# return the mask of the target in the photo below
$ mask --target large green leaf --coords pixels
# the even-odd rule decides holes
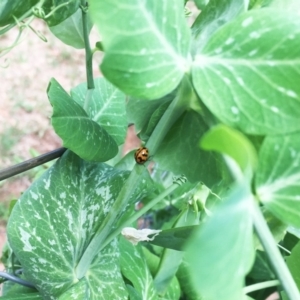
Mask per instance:
[[[82,18],[82,10],[79,8],[76,12],[62,22],[54,26],[50,27],[49,28],[52,33],[59,39],[64,43],[78,49],[84,48],[85,46],[83,33]],[[87,23],[88,31],[90,32],[92,25],[90,18],[87,18]]]
[[[71,152],[67,151],[58,161],[23,194],[15,206],[10,217],[7,230],[9,242],[22,266],[26,279],[33,283],[44,296],[52,299],[60,296],[65,299],[64,293],[70,294],[74,291],[79,294],[85,289],[86,300],[93,299],[107,299],[108,295],[115,299],[127,299],[127,293],[120,274],[118,245],[115,240],[97,254],[85,275],[86,284],[78,283],[76,276],[76,267],[86,248],[93,239],[96,232],[101,223],[109,212],[127,177],[128,173],[118,171],[102,163],[87,163]]]
[[[203,181],[208,186],[210,186],[216,182],[220,177],[215,154],[199,149],[198,145],[201,137],[208,128],[200,116],[200,115],[193,111],[190,111],[183,114],[173,126],[159,147],[152,159],[159,164],[159,168],[170,170],[177,175],[184,174],[190,182]]]
[[[32,7],[39,1],[37,0],[13,0],[15,1],[9,0],[1,0],[0,3],[0,26],[4,26],[8,24],[12,23],[15,21],[13,17],[19,18],[20,17],[27,12],[29,12]],[[29,14],[30,15],[33,13]]]
[[[153,280],[139,245],[134,246],[129,242],[123,238],[121,238],[119,243],[120,243],[121,258],[120,256],[121,263],[121,269],[123,274],[133,285],[135,289],[139,296],[139,300],[146,300],[157,299],[157,294],[154,288]]]
[[[137,97],[152,99],[156,99],[165,95],[173,90],[180,82],[184,74],[189,68],[189,63],[188,59],[190,34],[184,15],[184,5],[183,0],[168,0],[164,1],[150,0],[125,0],[121,1],[115,0],[90,0],[90,11],[94,22],[98,27],[101,34],[105,53],[101,68],[105,77],[127,94]]]
[[[47,23],[49,27],[54,26],[62,22],[68,18],[72,15],[79,9],[81,0],[46,0],[45,3],[42,8],[44,11],[44,15],[46,16],[41,15],[42,19],[43,17]]]
[[[87,100],[87,84],[83,83],[79,85],[71,90],[71,97],[85,109],[91,119],[96,122],[110,134],[119,145],[123,144],[124,142],[127,130],[127,123],[125,101],[125,95],[119,90],[112,85],[104,78],[102,77],[94,79],[95,87],[90,97]]]
[[[63,145],[71,150],[84,159],[94,161],[107,161],[116,155],[118,151],[117,145],[114,139],[108,134],[106,130],[97,123],[91,119],[80,105],[72,99],[56,80],[52,79],[50,82],[48,89],[48,97],[53,107],[52,124],[56,132],[63,139]]]
[[[255,134],[282,133],[291,132],[300,129],[299,115],[300,111],[300,87],[298,79],[300,75],[300,55],[298,50],[300,41],[300,19],[291,12],[285,12],[269,9],[262,9],[248,12],[219,29],[211,38],[202,51],[195,59],[192,72],[194,85],[200,97],[212,112],[223,122],[239,128],[245,132]]]
[[[205,299],[240,300],[244,299],[243,289],[245,277],[252,265],[254,257],[253,242],[252,223],[250,210],[252,203],[252,199],[247,187],[240,186],[235,188],[231,195],[223,202],[219,206],[214,212],[212,216],[195,233],[191,238],[187,247],[186,257],[194,286],[198,293]]]
[[[300,136],[299,132],[294,134],[266,137],[259,153],[259,161],[258,168],[255,180],[256,188],[256,193],[260,201],[278,218],[282,221],[288,224],[300,227],[300,172],[299,168],[300,158],[300,144],[299,142]]]
[[[249,0],[242,0],[238,1],[234,0],[221,1],[217,0],[210,0],[208,4],[203,9],[195,21],[192,27],[192,50],[193,54],[199,53],[204,47],[207,42],[213,33],[222,26],[233,19],[241,13],[246,11],[248,4]],[[204,1],[207,3],[208,1]]]

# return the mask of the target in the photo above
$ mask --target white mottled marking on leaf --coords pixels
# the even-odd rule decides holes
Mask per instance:
[[[48,263],[47,260],[43,259],[44,258],[40,258],[38,259],[39,263],[43,264],[47,264]]]
[[[38,195],[37,194],[30,190],[30,194],[33,199],[36,200],[38,199]]]
[[[41,220],[42,218],[35,210],[34,216],[36,219]]]
[[[242,22],[242,27],[246,27],[250,25],[253,21],[253,17],[249,17]]]
[[[224,76],[224,80],[226,84],[231,84],[231,80],[229,78],[225,77]]]
[[[278,113],[279,111],[278,107],[272,106],[270,107],[271,109],[274,113]]]
[[[250,36],[250,38],[256,39],[260,37],[262,35],[258,32],[256,31],[252,31],[254,32],[251,32],[249,36]]]
[[[44,178],[45,188],[47,190],[48,190],[50,186],[50,179],[49,177],[46,181]]]
[[[237,80],[240,85],[243,86],[245,85],[243,78],[239,77],[237,77]]]
[[[59,195],[61,199],[65,199],[66,197],[66,193],[65,192],[61,192],[63,193],[59,193],[61,194]]]
[[[291,148],[288,150],[290,150],[290,154],[293,159],[296,155],[296,153],[295,149]]]
[[[287,95],[293,98],[298,98],[297,94],[292,90],[287,90],[286,93]]]
[[[248,53],[248,57],[249,55],[250,57],[255,55],[258,51],[258,49],[254,49],[252,50]]]
[[[232,106],[231,109],[232,113],[235,114],[239,114],[239,110],[236,106]]]
[[[232,44],[235,40],[233,39],[235,38],[230,37],[226,40],[225,44],[228,45]]]
[[[19,229],[21,237],[20,238],[24,245],[23,247],[23,251],[31,252],[32,251],[36,249],[37,248],[31,245],[29,240],[31,237],[32,236],[21,227]]]
[[[294,34],[290,34],[289,36],[288,34],[288,38],[292,40],[296,37],[295,36]]]
[[[221,47],[217,48],[214,52],[216,54],[220,54],[221,53],[223,49]]]
[[[144,48],[140,50],[140,54],[142,55],[147,53],[147,49],[145,48]]]
[[[54,240],[48,240],[48,241],[51,246],[56,245],[56,241]]]
[[[146,88],[150,88],[156,85],[155,83],[147,83],[146,86]]]

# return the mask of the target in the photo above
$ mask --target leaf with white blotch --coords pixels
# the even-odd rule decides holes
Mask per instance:
[[[125,100],[125,96],[122,92],[112,85],[104,78],[102,77],[94,79],[95,88],[91,92],[90,98],[86,101],[87,87],[87,83],[82,83],[71,90],[71,97],[85,109],[91,119],[97,123],[109,133],[119,145],[123,144],[124,142],[127,130],[127,122]]]
[[[299,53],[300,33],[300,18],[291,12],[285,12],[269,9],[262,9],[248,12],[219,29],[210,39],[200,54],[196,56],[192,70],[193,82],[198,94],[211,111],[223,122],[236,127],[247,133],[256,134],[270,134],[292,132],[300,129],[299,115],[300,111],[300,87],[298,79],[300,75],[300,57]]]
[[[49,28],[52,33],[59,39],[64,43],[77,49],[81,49],[85,47],[82,22],[82,9],[78,9],[75,13],[62,22],[54,26],[50,27]],[[87,18],[87,24],[88,32],[90,32],[93,24],[92,23],[90,19],[91,18]]]
[[[157,295],[153,284],[153,280],[139,245],[134,246],[129,242],[122,237],[119,242],[120,246],[121,256],[121,269],[123,274],[133,285],[136,291],[139,295],[139,299],[148,300],[157,299]]]
[[[190,43],[190,33],[185,18],[183,1],[175,0],[125,0],[121,1],[115,0],[90,0],[90,10],[94,23],[99,28],[105,53],[100,69],[107,79],[127,94],[137,97],[152,99],[156,99],[165,95],[173,90],[178,85],[189,66],[188,58]]]
[[[123,185],[129,173],[117,170],[103,163],[92,163],[84,161],[68,150],[57,162],[36,181],[32,185],[21,197],[15,206],[10,217],[8,225],[8,240],[17,258],[20,262],[26,279],[34,284],[44,296],[52,299],[60,296],[78,282],[76,275],[76,267],[87,246],[92,241],[99,226],[109,212]],[[127,293],[123,284],[118,266],[119,252],[116,241],[112,241],[108,246],[98,253],[88,271],[85,278],[87,282],[86,294],[88,299],[98,299],[97,294],[112,295],[112,299],[126,299]]]
[[[52,124],[57,134],[62,138],[64,146],[74,152],[82,158],[91,161],[106,161],[114,157],[118,151],[118,147],[115,141],[107,132],[107,131],[89,117],[82,107],[70,97],[67,93],[55,79],[51,79],[47,92],[48,94],[49,100],[53,107]]]
[[[236,17],[247,10],[248,0],[244,0],[240,1],[232,0],[223,1],[215,0],[210,0],[208,4],[204,7],[193,24],[191,29],[193,38],[192,43],[193,54],[198,53],[205,45],[213,33],[222,26]]]
[[[255,180],[256,188],[256,193],[259,199],[265,206],[269,210],[279,219],[285,223],[296,227],[300,227],[300,167],[300,133],[294,133],[294,134],[275,136],[269,136],[265,138],[259,153],[259,159],[258,168]]]

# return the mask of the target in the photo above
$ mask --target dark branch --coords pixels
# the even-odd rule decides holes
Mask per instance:
[[[36,167],[50,161],[60,157],[67,149],[65,148],[59,148],[57,149],[52,151],[45,154],[43,154],[35,158],[31,159],[28,160],[8,168],[1,170],[0,171],[0,181],[11,177],[15,175],[19,174]]]

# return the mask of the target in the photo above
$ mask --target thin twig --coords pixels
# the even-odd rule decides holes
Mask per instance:
[[[68,149],[64,148],[59,148],[49,152],[41,155],[35,158],[31,159],[28,160],[13,166],[7,168],[2,170],[0,170],[0,181],[11,177],[19,174],[43,164],[60,157]]]

